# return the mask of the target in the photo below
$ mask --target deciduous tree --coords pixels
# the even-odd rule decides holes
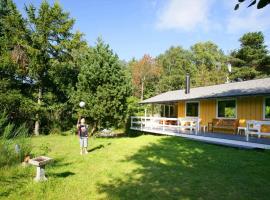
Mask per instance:
[[[170,47],[165,53],[158,56],[157,58],[158,62],[162,69],[162,73],[157,88],[158,93],[167,91],[172,90],[176,90],[180,89],[184,87],[185,79],[186,74],[188,73],[192,75],[194,73],[195,67],[195,66],[192,62],[192,57],[189,51],[185,50],[181,47]]]
[[[265,7],[270,4],[270,0],[250,0],[249,5],[248,3],[248,7],[250,7],[256,5],[257,9],[261,9]],[[240,4],[246,1],[247,0],[238,0],[238,3],[236,4],[234,9],[237,10],[239,9]]]
[[[160,75],[160,68],[157,63],[155,59],[148,55],[144,55],[139,61],[135,61],[130,63],[130,68],[132,76],[132,81],[134,88],[134,94],[142,100],[146,97],[148,98],[154,94],[155,94],[155,86],[157,82]]]
[[[191,49],[193,63],[195,64],[197,69],[196,70],[193,76],[194,76],[194,81],[196,86],[202,86],[218,84],[225,83],[227,79],[227,59],[221,49],[219,49],[217,45],[211,42],[204,42],[202,43],[198,43],[192,46]]]

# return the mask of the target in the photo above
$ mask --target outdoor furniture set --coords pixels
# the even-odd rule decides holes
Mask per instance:
[[[194,131],[196,135],[197,135],[201,128],[202,132],[204,132],[207,130],[213,132],[221,132],[219,131],[228,132],[232,132],[235,134],[240,134],[242,131],[246,137],[246,140],[249,141],[249,135],[257,135],[259,139],[262,136],[270,136],[270,121],[245,120],[241,119],[214,119],[206,125],[201,123],[200,125],[201,119],[197,117],[171,118],[159,117],[131,117],[131,127],[138,127],[135,129],[143,130],[144,128],[151,129],[160,129],[164,131],[168,129],[176,130],[177,132],[188,130],[192,133]],[[262,128],[268,125],[268,129],[263,130]]]
[[[211,132],[214,132],[214,130],[219,131],[217,130],[229,131],[233,131],[233,133],[238,134],[239,134],[242,132],[244,132],[247,141],[249,141],[249,135],[257,135],[259,139],[262,136],[270,136],[270,131],[264,131],[261,129],[265,126],[269,126],[270,128],[270,121],[265,121],[249,120],[245,121],[247,120],[229,119],[213,119],[213,121],[208,123],[208,128],[209,130],[211,126]]]

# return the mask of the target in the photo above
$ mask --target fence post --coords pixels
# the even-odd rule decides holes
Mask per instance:
[[[163,131],[165,131],[165,120],[163,118]]]
[[[195,122],[196,123],[195,128],[196,129],[195,132],[196,136],[198,134],[198,130],[199,124],[197,119]]]
[[[180,130],[179,123],[179,119],[177,119],[177,131],[179,134]]]
[[[144,126],[146,129],[146,120],[147,120],[145,115]]]
[[[141,130],[142,132],[143,121],[142,120],[142,116],[141,118]]]

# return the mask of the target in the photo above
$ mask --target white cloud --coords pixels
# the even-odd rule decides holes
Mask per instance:
[[[161,9],[158,13],[158,19],[157,24],[156,24],[159,29],[172,29],[189,31],[193,30],[199,26],[206,28],[208,28],[207,27],[209,23],[208,17],[208,12],[211,5],[212,0],[169,0]]]
[[[255,8],[247,8],[243,6],[239,9],[239,10],[231,12],[228,17],[227,24],[227,29],[228,33],[248,32],[249,31],[264,31],[269,30],[270,26],[270,14],[268,9],[267,8],[261,9],[259,10],[254,7]]]

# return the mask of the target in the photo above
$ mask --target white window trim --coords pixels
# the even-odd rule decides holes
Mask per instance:
[[[200,101],[186,101],[185,104],[185,117],[200,117]],[[190,103],[198,103],[198,116],[187,116],[187,104]]]
[[[175,108],[176,110],[175,104],[161,104],[163,112],[164,117],[163,115],[163,117],[171,118],[171,116],[172,114],[176,115],[177,114]],[[166,105],[168,108],[168,116],[165,115],[166,107],[165,109]],[[171,112],[171,107],[172,109],[174,113],[172,113]]]
[[[266,97],[264,97],[263,100],[263,120],[270,120],[270,118],[266,118],[265,116],[266,112],[265,114],[266,107],[265,103],[266,101],[266,99],[270,99],[270,96]]]
[[[237,99],[235,98],[227,98],[225,99],[216,99],[216,118],[219,119],[237,119]],[[235,113],[235,117],[230,118],[228,117],[219,117],[218,114],[218,102],[221,101],[230,101],[233,100],[235,101],[235,108],[236,112]]]

